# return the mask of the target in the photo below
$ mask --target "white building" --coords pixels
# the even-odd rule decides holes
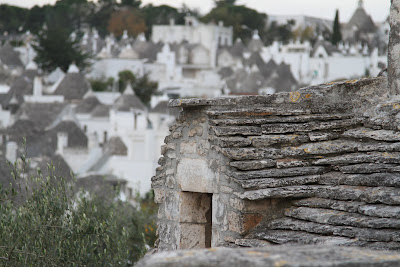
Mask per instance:
[[[195,49],[200,50],[195,54],[200,56],[198,58],[195,55],[193,59],[193,64],[199,64],[214,67],[216,62],[216,54],[219,46],[232,46],[233,31],[233,27],[224,27],[222,21],[217,25],[200,23],[195,17],[185,17],[185,25],[176,25],[171,21],[170,25],[154,25],[152,32],[152,42],[180,43],[186,41],[190,44],[195,44],[199,45]],[[181,57],[185,58],[185,53],[181,52]]]

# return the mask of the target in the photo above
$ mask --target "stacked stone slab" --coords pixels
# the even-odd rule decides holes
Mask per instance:
[[[156,202],[160,204],[159,217],[159,250],[170,250],[192,247],[187,243],[182,247],[185,233],[182,229],[190,220],[182,221],[182,192],[212,193],[212,246],[263,246],[275,244],[317,244],[355,246],[382,249],[400,250],[400,103],[388,97],[388,87],[385,77],[310,87],[294,92],[262,96],[175,100],[170,102],[170,107],[182,107],[182,112],[166,141],[153,184],[156,196]]]

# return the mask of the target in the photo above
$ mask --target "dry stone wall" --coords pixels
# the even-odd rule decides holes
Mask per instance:
[[[211,205],[202,210],[211,210],[211,246],[264,246],[274,244],[316,244],[357,246],[384,249],[400,249],[400,189],[400,103],[388,96],[388,87],[385,78],[378,78],[305,88],[296,92],[276,94],[267,96],[174,100],[169,105],[173,107],[182,107],[183,111],[166,140],[157,174],[153,179],[156,200],[160,205],[159,216],[159,250],[204,247],[207,223],[196,219],[182,220],[184,206],[200,207],[189,203],[185,194],[192,192],[211,196]],[[196,228],[194,237],[187,231],[191,227]]]

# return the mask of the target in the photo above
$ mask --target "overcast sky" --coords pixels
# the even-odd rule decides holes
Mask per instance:
[[[358,4],[358,0],[238,0],[238,4],[244,4],[261,12],[273,15],[290,15],[299,14],[331,19],[333,20],[336,8],[340,10],[340,18],[341,22],[347,22],[350,18]],[[143,4],[152,3],[155,5],[166,4],[177,7],[179,7],[184,3],[190,7],[197,8],[203,13],[209,12],[213,5],[214,0],[142,0]],[[390,0],[364,0],[365,8],[370,15],[371,15],[375,22],[380,22],[385,20],[389,14]],[[0,3],[5,3],[27,7],[31,7],[35,5],[40,5],[57,2],[56,0],[0,0]]]

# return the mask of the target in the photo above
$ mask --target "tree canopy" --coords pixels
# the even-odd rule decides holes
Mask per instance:
[[[269,26],[266,32],[264,39],[266,44],[270,44],[274,41],[276,41],[281,42],[285,44],[289,42],[294,37],[293,33],[293,29],[294,21],[289,21],[285,24],[281,25],[278,25],[274,20]]]
[[[71,39],[71,32],[61,27],[53,26],[49,26],[49,28],[38,34],[38,44],[33,46],[37,53],[35,60],[39,67],[47,71],[51,71],[59,67],[65,72],[66,72],[71,64],[74,63],[81,69],[86,68],[89,64],[90,55],[82,51],[80,47],[80,40],[81,36],[77,35],[75,39]]]
[[[146,24],[141,12],[137,9],[126,8],[113,12],[108,23],[108,31],[114,34],[114,36],[118,37],[122,36],[123,32],[126,30],[129,35],[136,37],[137,35],[146,31]]]
[[[204,22],[211,22],[218,23],[219,21],[223,21],[225,26],[233,26],[234,39],[239,38],[245,41],[251,38],[253,32],[257,30],[262,39],[265,34],[265,25],[267,17],[266,13],[260,13],[253,9],[247,7],[243,5],[235,5],[236,1],[230,0],[221,0],[215,2],[216,6],[207,14],[200,19]]]
[[[339,16],[339,10],[336,10],[336,13],[333,25],[333,32],[331,38],[331,40],[332,44],[336,45],[342,40],[341,25],[340,27]]]
[[[129,83],[134,91],[136,95],[145,105],[149,105],[152,96],[158,94],[157,89],[158,87],[158,83],[150,80],[148,74],[143,75],[138,77],[129,70],[125,70],[118,73],[119,78],[118,83],[120,92],[123,92]]]

